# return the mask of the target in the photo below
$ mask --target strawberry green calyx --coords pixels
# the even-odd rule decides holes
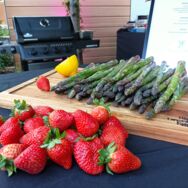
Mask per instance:
[[[28,107],[28,106],[25,100],[22,101],[18,100],[15,99],[14,102],[15,105],[14,108],[21,111],[27,109]]]
[[[89,137],[84,137],[83,135],[79,134],[79,137],[74,141],[77,142],[81,140],[88,142],[86,141],[90,142],[88,141],[92,141],[99,136],[97,135],[99,134],[94,134],[93,136]],[[65,132],[66,132],[66,131],[65,130]]]
[[[4,124],[5,120],[3,116],[1,114],[0,116],[0,126]]]
[[[111,160],[111,154],[113,154],[117,149],[117,147],[115,143],[113,142],[111,143],[105,148],[98,151],[100,155],[99,158],[99,160],[98,165],[102,165],[101,166],[106,164],[106,169],[107,173],[111,174],[112,175],[113,175],[112,171],[109,169],[108,164]]]
[[[44,122],[45,125],[49,127],[50,126],[49,121],[49,117],[47,116],[43,116],[42,118]]]
[[[5,118],[1,115],[0,116],[0,121],[5,122]]]
[[[16,168],[13,162],[13,160],[8,159],[2,155],[0,155],[0,169],[4,169],[3,170],[5,169],[8,173],[9,178],[15,171],[16,174]]]
[[[52,128],[48,133],[47,137],[44,142],[44,144],[40,147],[42,148],[46,148],[50,149],[52,148],[57,144],[61,144],[61,139],[65,138],[66,134],[65,130],[63,133],[60,133],[59,129],[57,128]]]
[[[29,105],[27,104],[25,100],[22,100],[22,101],[14,99],[14,106],[12,110],[11,111],[10,115],[12,118],[15,114],[16,113],[20,114],[24,111],[28,109],[29,109]]]
[[[97,105],[98,106],[102,106],[107,109],[108,112],[111,113],[110,107],[111,105],[111,103],[105,103],[105,102],[104,98],[101,98],[100,100],[96,98],[93,100],[93,104]]]
[[[81,136],[79,137],[85,141],[91,141],[97,137],[99,136],[96,134],[91,137],[85,137]]]

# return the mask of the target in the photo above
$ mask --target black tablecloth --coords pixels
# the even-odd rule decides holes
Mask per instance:
[[[100,188],[104,187],[111,188],[111,187],[118,188],[122,187],[127,188],[188,188],[188,147],[141,137],[130,135],[127,143],[127,147],[141,158],[143,164],[141,170],[120,175],[114,175],[112,176],[105,173],[98,176],[90,176],[81,171],[75,163],[72,168],[73,169],[67,171],[53,163],[49,162],[45,170],[41,174],[33,176],[18,170],[17,174],[8,178],[6,172],[0,172],[0,188],[64,188],[62,187],[69,188],[77,187],[84,188]],[[33,72],[16,73],[4,75],[0,75],[0,90],[10,87],[36,76],[48,70],[41,70]],[[8,117],[10,111],[5,109],[0,108],[0,114]]]

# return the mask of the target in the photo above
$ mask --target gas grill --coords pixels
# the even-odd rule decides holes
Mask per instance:
[[[75,32],[70,16],[61,16],[59,17],[13,17],[13,22],[14,28],[16,35],[16,44],[11,43],[5,47],[4,45],[0,45],[0,53],[5,51],[13,53],[19,53],[21,58],[22,69],[26,71],[27,70],[36,69],[42,67],[54,67],[54,65],[59,63],[63,59],[73,54],[76,54],[78,49],[90,48],[94,48],[99,47],[99,40],[93,40],[92,33],[87,31],[85,35],[83,31],[81,32]]]

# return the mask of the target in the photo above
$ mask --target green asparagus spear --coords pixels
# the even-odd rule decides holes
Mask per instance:
[[[79,84],[75,84],[77,85],[74,85],[73,89],[77,92],[81,91],[83,86],[84,85]]]
[[[120,103],[126,99],[125,95],[122,95],[118,101],[116,102]]]
[[[143,79],[142,86],[146,85],[146,84],[151,82],[152,81],[156,78],[160,68],[161,67],[157,66],[151,71],[150,71],[148,75]]]
[[[101,80],[97,80],[89,84],[86,84],[83,89],[84,92],[90,89],[91,89],[95,88],[100,81]]]
[[[100,79],[105,77],[107,75],[114,70],[114,67],[110,68],[106,70],[102,70],[97,72],[85,79],[84,79],[81,81],[79,82],[83,84],[84,82],[84,84],[87,83],[92,82],[97,80],[101,80]]]
[[[80,80],[79,81],[86,78],[99,71],[107,69],[118,64],[118,61],[117,60],[113,60],[111,61],[110,61],[106,63],[99,64],[99,65],[84,69],[75,75],[70,77],[65,80],[61,81],[57,84],[57,87],[61,88],[63,86],[76,80]]]
[[[111,90],[115,93],[118,93],[118,86],[116,84],[113,86],[113,90]]]
[[[109,97],[111,99],[115,98],[115,93],[112,91],[105,91],[103,94],[104,97]]]
[[[188,92],[188,77],[184,77],[186,78],[182,78],[181,82],[176,89],[172,97],[169,102],[170,103],[166,103],[163,107],[162,111],[166,111],[170,110],[177,101],[178,100],[184,95]]]
[[[148,89],[144,91],[143,91],[142,95],[144,96],[142,97],[147,97],[151,96],[151,90],[153,89]]]
[[[126,76],[127,74],[128,76],[128,73],[135,71],[141,67],[147,64],[150,64],[147,62],[149,62],[148,58],[147,60],[143,60],[139,61],[139,59],[136,55],[135,57],[130,58],[125,66],[113,77],[109,79],[109,82],[114,83],[120,80]]]
[[[143,114],[146,110],[149,105],[150,104],[142,104],[139,108],[138,110],[139,114]]]
[[[145,114],[145,118],[149,120],[153,118],[153,116],[154,118],[156,114],[154,110],[155,104],[156,106],[157,99],[153,101],[152,102],[150,105],[148,110]]]
[[[143,92],[152,88],[154,81],[150,82],[148,84],[144,85],[139,89],[137,90],[134,96],[134,103],[138,105],[142,104],[141,103],[141,101],[144,96],[143,97]]]
[[[140,69],[134,73],[129,75],[122,80],[121,80],[116,83],[118,86],[122,86],[127,84],[128,83],[129,83],[137,78],[142,72],[145,68],[146,67],[144,67]]]
[[[86,103],[89,105],[93,104],[93,100],[95,100],[90,96],[87,101]]]
[[[152,95],[156,95],[156,92],[155,91],[158,87],[161,82],[164,75],[164,72],[167,66],[167,64],[164,60],[161,64],[160,69],[154,84],[151,93],[152,91]]]
[[[173,69],[171,68],[167,70],[164,74],[162,79],[160,83],[161,83],[166,80],[174,74],[175,70],[173,67]]]
[[[145,118],[149,120],[153,118],[156,114],[154,109],[152,107],[150,110],[146,112],[145,117]]]
[[[128,67],[123,73],[122,78],[126,77],[125,76],[130,74],[138,70],[143,67],[152,63],[154,59],[153,57],[150,57],[143,60],[141,60],[137,63]]]
[[[131,97],[126,98],[125,102],[124,100],[125,105],[129,105],[133,102],[135,102],[133,100],[134,96],[129,96]]]
[[[135,81],[132,86],[128,89],[124,89],[126,90],[124,92],[125,96],[127,96],[133,93],[141,86],[146,75],[155,67],[155,63],[150,63],[152,64],[149,64],[146,68]]]
[[[75,89],[71,89],[68,94],[68,98],[70,98],[70,99],[75,97],[75,96],[77,92],[76,93]]]
[[[138,89],[140,90],[137,90],[134,96],[134,102],[136,105],[140,105],[141,103],[141,101],[143,97],[142,93],[142,89]]]
[[[122,92],[125,88],[123,85],[119,85],[121,86],[118,86],[118,92]]]
[[[159,113],[162,109],[165,104],[169,99],[176,89],[178,85],[180,82],[181,77],[185,72],[185,62],[183,61],[179,61],[175,72],[173,76],[172,77],[171,81],[163,95],[161,96],[157,102],[155,108],[154,106],[155,113]]]
[[[124,96],[123,92],[118,92],[115,97],[115,101],[117,101],[123,96]]]
[[[115,66],[113,71],[111,72],[106,76],[102,79],[101,80],[98,84],[96,88],[96,91],[100,91],[104,86],[104,85],[108,83],[108,80],[115,76],[123,67],[127,62],[123,60],[120,60],[119,64]]]
[[[103,90],[104,92],[109,90],[109,89],[113,88],[113,85],[110,83],[106,83],[103,88]]]
[[[57,94],[62,93],[67,90],[73,88],[75,84],[76,84],[78,83],[74,81],[72,82],[71,82],[63,86],[59,87],[56,88],[55,91]]]
[[[138,108],[138,104],[137,106],[134,102],[132,102],[129,107],[130,110],[134,110]]]
[[[172,79],[172,77],[169,77],[169,78],[159,85],[159,87],[155,89],[155,95],[156,95],[162,91],[167,88]]]

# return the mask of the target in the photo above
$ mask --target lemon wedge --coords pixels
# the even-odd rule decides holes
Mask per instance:
[[[78,70],[78,65],[79,65],[77,56],[75,55],[73,55],[69,57],[65,60],[58,64],[55,68],[56,71],[60,74],[66,77],[72,76],[76,74]]]

